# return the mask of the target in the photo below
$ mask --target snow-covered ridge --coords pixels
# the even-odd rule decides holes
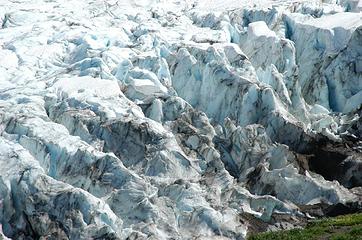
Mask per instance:
[[[70,1],[60,0],[10,1],[0,0],[0,236],[15,239],[31,238],[80,239],[244,239],[248,233],[294,227],[311,217],[352,212],[362,208],[362,44],[362,5],[357,1],[316,1],[158,0],[100,1],[92,0]]]

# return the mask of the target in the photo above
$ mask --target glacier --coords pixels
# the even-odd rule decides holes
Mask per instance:
[[[89,0],[70,1],[56,0],[0,0],[0,239],[246,239],[249,233],[303,227],[308,219],[357,212],[362,208],[362,2],[354,0],[293,1],[281,0],[211,0],[109,0],[105,1]]]

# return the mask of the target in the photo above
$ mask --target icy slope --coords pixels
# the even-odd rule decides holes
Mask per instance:
[[[244,239],[249,232],[290,228],[299,225],[312,216],[334,215],[362,209],[362,85],[362,16],[356,1],[299,1],[195,1],[191,0],[75,1],[0,1],[0,234],[12,239],[39,238],[62,239]]]

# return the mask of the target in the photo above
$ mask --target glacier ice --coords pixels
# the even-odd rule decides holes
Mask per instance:
[[[300,226],[307,218],[357,211],[362,208],[362,58],[362,7],[358,1],[270,1],[203,0],[101,1],[90,0],[72,1],[0,1],[0,238],[21,239],[30,238],[79,239],[244,239],[251,232],[273,230]]]

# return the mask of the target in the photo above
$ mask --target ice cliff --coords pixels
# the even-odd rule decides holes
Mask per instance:
[[[21,239],[246,239],[247,233],[296,227],[309,218],[353,212],[362,209],[362,14],[362,1],[293,1],[182,0],[74,1],[52,0],[16,1],[0,0],[0,238]]]

